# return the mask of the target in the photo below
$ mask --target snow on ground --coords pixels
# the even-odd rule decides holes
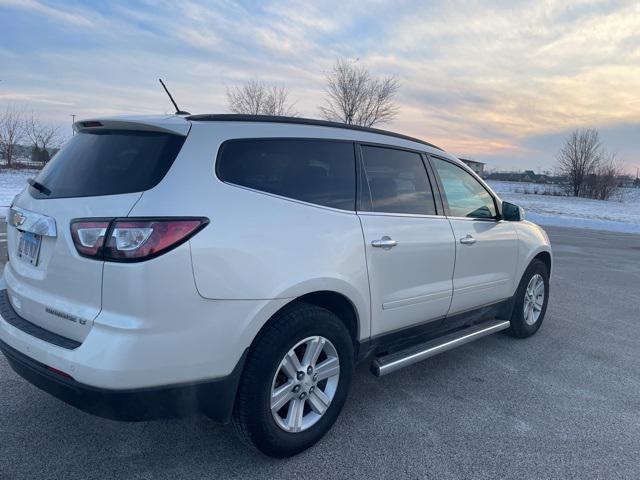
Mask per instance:
[[[640,233],[640,189],[628,188],[622,190],[615,200],[605,201],[563,196],[543,195],[542,192],[552,192],[558,188],[552,185],[539,185],[531,183],[505,182],[489,180],[488,184],[502,199],[518,205],[524,208],[526,212],[526,218],[541,225],[570,227],[633,233]]]
[[[27,179],[34,177],[38,174],[38,170],[16,170],[0,169],[0,217],[4,217],[6,210],[15,196],[24,188]]]

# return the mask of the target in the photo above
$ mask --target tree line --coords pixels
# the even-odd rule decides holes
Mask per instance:
[[[28,113],[24,110],[8,104],[0,114],[0,158],[5,160],[7,168],[15,166],[20,145],[27,142],[31,155],[31,161],[43,165],[49,161],[53,152],[64,142],[59,128],[46,124],[34,113]]]

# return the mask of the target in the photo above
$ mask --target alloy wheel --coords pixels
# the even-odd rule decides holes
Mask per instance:
[[[280,363],[273,378],[270,402],[271,413],[277,425],[282,429],[288,432],[298,432],[308,429],[320,420],[327,410],[336,393],[339,381],[340,369],[339,358],[335,347],[329,340],[321,336],[312,336],[301,341],[288,351]]]
[[[545,287],[543,277],[539,274],[535,274],[530,280],[526,288],[523,309],[523,314],[526,325],[533,325],[538,321],[544,305],[545,293]]]

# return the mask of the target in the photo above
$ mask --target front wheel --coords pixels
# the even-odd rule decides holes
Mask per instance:
[[[277,315],[250,351],[240,385],[234,413],[234,425],[241,439],[267,455],[275,457],[286,457],[294,455],[310,447],[328,431],[336,420],[345,401],[351,380],[354,364],[353,344],[348,329],[332,312],[314,305],[300,304],[289,308]]]
[[[525,272],[522,278],[517,291],[514,308],[511,319],[511,326],[506,332],[515,337],[525,338],[535,334],[540,327],[545,315],[547,307],[549,295],[549,273],[546,264],[538,259],[534,259]]]

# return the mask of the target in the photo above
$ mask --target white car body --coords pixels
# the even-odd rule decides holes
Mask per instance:
[[[285,138],[341,140],[403,148],[451,160],[482,182],[456,158],[429,144],[365,129],[359,130],[303,122],[199,120],[174,116],[95,119],[103,128],[166,131],[186,136],[186,142],[161,182],[147,191],[104,196],[52,199],[35,199],[27,188],[15,198],[12,211],[55,219],[55,236],[43,236],[37,267],[16,257],[20,231],[8,217],[8,260],[4,273],[8,298],[17,315],[32,325],[78,343],[75,349],[55,345],[0,318],[0,342],[39,364],[70,376],[78,384],[101,391],[129,391],[207,383],[231,376],[260,331],[274,314],[295,299],[318,292],[331,292],[346,299],[356,315],[355,341],[366,346],[380,336],[511,299],[525,270],[535,256],[545,255],[551,264],[550,242],[541,228],[531,222],[459,218],[444,215],[417,215],[348,211],[321,206],[223,182],[215,174],[216,155],[224,141],[232,139]],[[206,217],[211,222],[186,242],[158,257],[140,263],[118,263],[85,258],[78,254],[69,229],[73,218]],[[394,249],[373,248],[372,241],[388,235],[399,243]],[[470,246],[458,241],[471,233],[477,242]],[[75,124],[79,132],[93,128],[85,121]],[[501,200],[482,183],[496,200],[499,209]],[[219,418],[228,419],[226,410]]]

